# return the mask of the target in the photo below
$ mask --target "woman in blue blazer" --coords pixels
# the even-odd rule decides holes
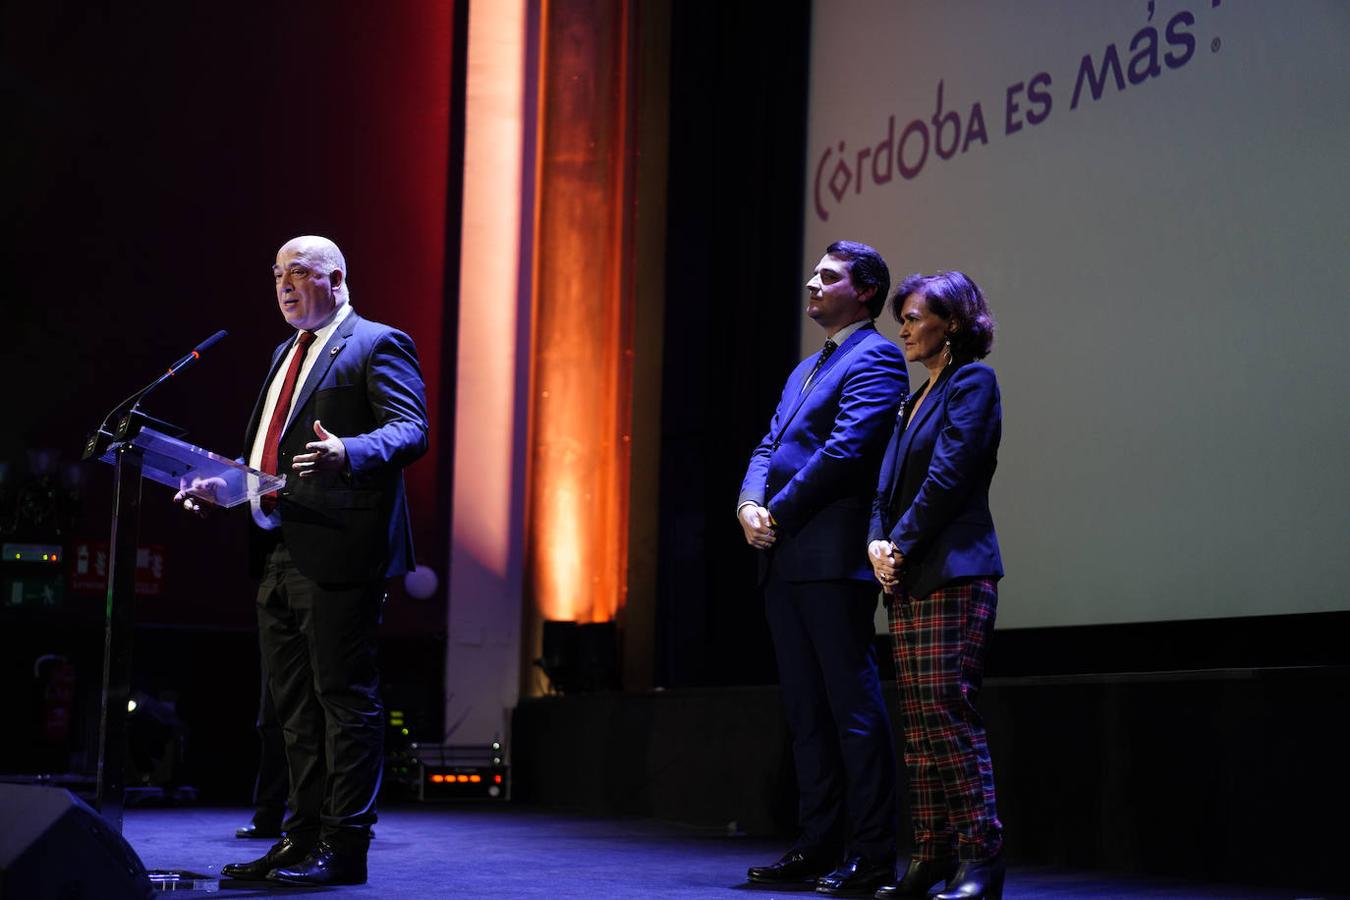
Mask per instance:
[[[985,649],[995,621],[998,579],[1004,574],[987,497],[1002,429],[999,390],[993,370],[981,362],[993,344],[994,322],[980,288],[960,271],[910,276],[895,290],[889,305],[900,323],[900,339],[907,362],[923,364],[930,376],[903,405],[883,462],[869,527],[869,558],[885,593],[900,691],[915,849],[901,882],[881,888],[876,897],[927,897],[934,883],[946,883],[938,898],[999,898],[1003,890],[1002,829],[997,816],[993,776],[983,722],[974,705],[982,680]]]

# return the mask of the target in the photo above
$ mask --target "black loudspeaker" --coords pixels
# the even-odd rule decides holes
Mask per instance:
[[[155,894],[141,860],[119,833],[115,832],[98,813],[64,789],[31,785],[0,784],[0,900],[115,900],[152,898]]]

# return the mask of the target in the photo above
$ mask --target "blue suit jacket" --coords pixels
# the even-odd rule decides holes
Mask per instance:
[[[996,467],[1001,430],[1000,394],[993,370],[980,362],[946,368],[908,425],[898,421],[884,457],[873,505],[868,541],[890,539],[904,556],[903,585],[910,596],[921,597],[958,578],[1003,575],[1003,567],[988,501],[989,486]]]
[[[423,382],[413,341],[402,332],[351,313],[341,322],[323,346],[311,348],[317,359],[296,395],[290,420],[280,438],[277,469],[289,476],[278,503],[285,540],[299,571],[319,583],[357,583],[401,575],[413,567],[413,545],[402,468],[423,454],[428,447],[428,422]],[[345,444],[348,465],[344,471],[301,480],[291,469],[292,456],[305,453],[305,444],[316,439],[311,426],[316,418]],[[269,385],[294,337],[278,346],[246,432],[245,449],[252,446]],[[252,527],[250,563],[255,576],[262,571],[262,530]]]
[[[909,383],[904,360],[898,348],[868,323],[847,337],[803,391],[802,385],[816,364],[816,355],[803,359],[788,378],[768,432],[753,452],[738,502],[752,501],[769,508],[780,533],[774,547],[762,553],[765,572],[770,556],[778,576],[791,581],[848,579],[871,580],[873,574],[865,552],[868,517],[884,442]]]

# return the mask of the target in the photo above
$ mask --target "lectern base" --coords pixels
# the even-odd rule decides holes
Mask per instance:
[[[148,875],[152,888],[158,892],[181,891],[197,891],[214,893],[219,890],[219,879],[206,874],[193,872],[186,870],[156,870],[148,870]]]

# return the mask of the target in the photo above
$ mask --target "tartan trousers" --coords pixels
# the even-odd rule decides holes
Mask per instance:
[[[993,773],[983,722],[974,704],[982,682],[985,649],[994,624],[997,604],[996,579],[978,578],[943,587],[922,598],[907,596],[889,603],[889,617],[905,738],[904,759],[908,775],[910,806],[915,842],[914,859],[927,860],[949,859],[980,860],[996,854],[1002,846],[1002,827],[997,816]]]

